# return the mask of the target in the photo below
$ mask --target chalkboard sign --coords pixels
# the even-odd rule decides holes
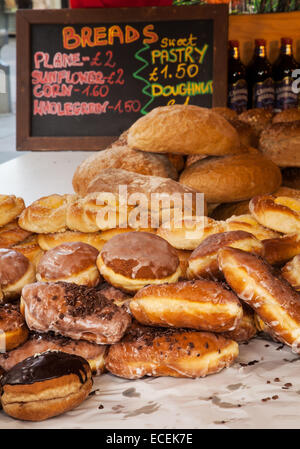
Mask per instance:
[[[171,104],[192,104],[207,107],[226,105],[227,44],[227,5],[206,5],[185,7],[68,10],[17,11],[17,150],[97,150],[105,147],[140,117],[156,107]]]

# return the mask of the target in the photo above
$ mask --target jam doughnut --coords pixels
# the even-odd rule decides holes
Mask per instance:
[[[86,285],[92,287],[96,286],[100,281],[100,275],[96,265],[96,261],[98,254],[98,250],[92,246],[81,242],[68,242],[57,246],[44,254],[38,263],[36,277],[38,281],[51,282],[63,281],[73,283],[80,285]]]
[[[177,281],[181,274],[180,264],[176,249],[172,247],[169,243],[160,237],[151,233],[141,232],[129,232],[122,234],[116,235],[105,244],[98,257],[97,262],[98,269],[102,275],[109,283],[118,288],[131,292],[137,291],[148,284],[153,284],[172,283]]]
[[[18,306],[13,304],[5,304],[0,306],[0,353],[4,351],[10,351],[15,348],[23,344],[27,340],[29,332],[27,327],[23,316],[20,312]]]
[[[1,399],[3,410],[9,415],[18,419],[32,421],[41,421],[61,414],[76,407],[84,401],[90,392],[93,384],[92,376],[90,367],[87,361],[83,358],[79,356],[57,351],[49,351],[28,358],[17,364],[2,377],[2,385],[3,389]]]

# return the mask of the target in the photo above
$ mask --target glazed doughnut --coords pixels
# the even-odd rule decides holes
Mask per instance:
[[[143,324],[154,326],[171,327],[181,327],[214,332],[223,332],[235,329],[242,317],[242,307],[236,296],[230,291],[225,289],[218,283],[206,280],[197,280],[195,281],[184,281],[173,284],[147,286],[139,291],[134,297],[130,303],[130,309],[136,320]]]
[[[264,245],[250,233],[243,231],[230,231],[209,236],[193,251],[189,259],[187,273],[188,279],[206,278],[214,280],[222,280],[223,278],[222,273],[219,268],[217,256],[220,248],[227,246],[241,249],[245,251],[252,252],[258,255],[263,255],[264,249]]]
[[[31,232],[26,231],[19,227],[17,219],[5,225],[0,228],[0,248],[9,248],[23,241],[32,234],[31,233]]]
[[[247,342],[256,335],[258,330],[256,326],[255,315],[251,308],[246,304],[242,304],[243,310],[243,315],[241,320],[237,326],[233,331],[229,331],[221,334],[226,338],[233,340],[239,343]]]
[[[54,194],[49,196],[43,197],[35,201],[22,212],[19,218],[19,224],[21,228],[31,232],[42,233],[62,232],[67,229],[66,222],[67,205],[76,199],[76,195],[60,195]]]
[[[110,347],[106,360],[106,367],[113,375],[129,379],[137,379],[146,376],[167,376],[187,378],[203,377],[218,372],[232,364],[238,355],[238,344],[219,335],[207,332],[192,331],[180,329],[157,329],[149,327],[136,326],[130,329],[122,341]]]
[[[0,226],[3,226],[9,223],[17,218],[25,208],[24,200],[21,198],[17,197],[13,195],[0,195]]]
[[[97,266],[102,276],[112,285],[123,290],[130,292],[134,292],[149,284],[155,284],[172,283],[177,281],[181,275],[180,262],[176,250],[166,241],[160,237],[154,234],[143,232],[128,232],[126,233],[117,235],[111,239],[105,244],[100,253],[97,260]]]
[[[80,285],[85,285],[92,287],[96,286],[100,281],[100,275],[96,265],[96,260],[99,253],[97,249],[90,245],[80,242],[67,242],[69,243],[64,243],[48,251],[43,255],[38,264],[36,274],[37,281],[48,282],[54,282],[63,281],[73,283]]]
[[[258,223],[258,222],[254,217],[249,214],[244,214],[246,215],[234,216],[226,220],[226,231],[242,230],[248,232],[252,234],[259,240],[264,240],[270,238],[274,238],[279,237],[279,234],[265,227]]]
[[[300,253],[300,234],[289,234],[281,237],[268,239],[262,241],[264,248],[264,257],[269,264],[274,265],[280,265],[288,261]]]
[[[288,197],[279,197],[269,196],[265,196],[257,196],[252,199],[249,204],[249,208],[251,213],[260,224],[271,229],[286,234],[300,232],[300,199]]]
[[[76,407],[85,400],[92,388],[93,383],[91,371],[88,362],[83,358],[79,356],[56,351],[49,351],[44,353],[27,358],[13,367],[12,369],[5,374],[2,380],[3,390],[1,398],[3,409],[8,415],[18,419],[32,421],[41,421],[61,414]]]
[[[246,302],[258,315],[261,319],[274,333],[281,341],[290,346],[294,352],[300,352],[300,295],[290,285],[285,279],[275,276],[271,267],[267,262],[252,254],[233,248],[224,248],[219,251],[219,263],[228,284],[242,300]]]
[[[99,251],[101,250],[105,242],[102,236],[101,232],[85,233],[77,231],[68,231],[56,233],[44,234],[38,234],[38,244],[45,252],[63,243],[72,242],[82,242],[90,245],[94,247]]]
[[[295,290],[300,291],[300,255],[298,254],[284,266],[281,270],[282,275],[292,286]]]
[[[69,337],[75,340],[84,340],[98,344],[112,344],[120,340],[131,323],[131,317],[124,309],[115,305],[112,301],[105,298],[97,289],[64,282],[51,283],[37,282],[38,283],[26,285],[23,289],[20,308],[25,317],[26,322],[29,328],[34,331],[43,332],[53,331],[63,336]]]
[[[216,233],[225,232],[226,228],[226,224],[223,222],[218,222],[208,217],[198,216],[188,216],[181,219],[171,221],[169,226],[162,225],[157,231],[157,234],[171,244],[174,248],[182,250],[193,250],[208,236]]]
[[[32,262],[32,264],[36,267],[40,259],[44,253],[44,252],[41,248],[38,243],[38,236],[36,235],[30,235],[30,236],[20,243],[16,245],[15,245],[11,248],[21,253],[28,259]]]
[[[27,284],[35,281],[35,269],[32,263],[22,254],[15,250],[11,249],[0,248],[0,303],[15,299],[19,297],[23,287]]]
[[[52,332],[42,333],[31,332],[27,341],[17,348],[3,354],[0,353],[0,367],[7,371],[9,370],[18,363],[29,357],[42,353],[49,350],[54,351],[60,351],[71,354],[80,356],[86,359],[90,366],[93,375],[101,375],[105,370],[104,360],[108,347],[104,345],[98,345],[82,340],[75,341],[69,338],[56,335]]]
[[[189,258],[191,255],[192,251],[186,250],[179,250],[177,249],[176,251],[179,258],[181,273],[180,280],[187,280],[187,274],[188,262]]]
[[[0,306],[0,354],[4,350],[5,352],[10,351],[15,348],[21,345],[27,340],[29,332],[24,319],[17,306],[12,304],[5,304]]]

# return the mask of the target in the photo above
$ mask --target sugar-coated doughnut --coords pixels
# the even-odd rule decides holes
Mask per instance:
[[[100,272],[107,281],[114,286],[133,293],[148,284],[159,284],[176,282],[179,278],[181,274],[180,264],[176,249],[171,246],[168,242],[155,234],[143,232],[129,232],[114,236],[105,244],[100,253],[97,260],[97,265]]]
[[[233,331],[229,331],[221,334],[226,338],[233,340],[239,343],[247,342],[256,335],[258,330],[256,326],[255,319],[255,315],[252,309],[246,304],[242,304],[243,308],[243,315],[241,320],[237,326]]]
[[[223,279],[222,273],[219,268],[217,257],[219,249],[227,246],[242,249],[242,250],[252,252],[258,255],[263,255],[264,249],[264,245],[250,233],[243,231],[230,231],[209,236],[193,251],[189,259],[188,264],[187,275],[189,279],[206,278],[216,280]]]
[[[280,265],[287,262],[295,256],[300,254],[300,235],[297,233],[293,234],[288,234],[281,237],[267,239],[262,241],[264,248],[264,257],[269,264],[273,265]]]
[[[248,232],[252,234],[259,240],[263,240],[265,239],[279,237],[278,233],[259,224],[255,218],[249,214],[242,215],[229,217],[226,221],[226,231],[242,230]]]
[[[76,200],[77,196],[75,195],[62,195],[54,194],[49,196],[43,197],[35,201],[22,212],[18,222],[21,228],[31,232],[42,233],[65,232],[67,228],[66,221],[66,213],[68,204]]]
[[[21,198],[17,197],[14,195],[0,195],[0,226],[3,226],[9,223],[17,218],[25,208],[24,200]]]
[[[21,305],[21,312],[24,314],[28,327],[32,330],[43,332],[53,331],[61,335],[78,340],[83,339],[98,344],[111,344],[120,340],[131,323],[131,316],[121,307],[116,306],[112,301],[104,297],[98,289],[64,282],[51,283],[37,282],[38,283],[26,285],[22,290]]]
[[[105,370],[104,360],[108,347],[105,345],[98,345],[82,340],[75,341],[69,338],[54,334],[53,332],[39,333],[35,332],[31,332],[27,341],[17,348],[2,354],[0,352],[0,366],[6,371],[10,370],[13,366],[27,358],[49,350],[54,351],[60,351],[71,354],[80,356],[87,360],[94,375],[101,375]]]
[[[129,379],[137,379],[146,376],[167,376],[187,378],[203,377],[218,372],[232,364],[238,355],[238,344],[221,336],[208,332],[191,331],[180,329],[161,329],[139,326],[134,326],[126,335],[122,341],[110,347],[106,360],[106,367],[113,375]]]
[[[73,283],[80,285],[85,285],[92,287],[96,286],[100,281],[100,275],[96,265],[96,260],[99,253],[96,248],[88,244],[80,242],[68,242],[57,246],[44,254],[37,265],[36,277],[38,281],[49,282],[54,282],[63,281]]]
[[[3,302],[19,298],[22,288],[27,284],[35,281],[35,269],[32,263],[22,254],[16,250],[10,249],[0,248],[0,303]]]
[[[18,419],[32,421],[41,421],[61,414],[76,407],[85,400],[91,390],[93,383],[91,375],[91,370],[87,361],[83,358],[79,356],[56,351],[49,351],[28,358],[17,364],[3,376],[2,381],[3,389],[1,399],[3,410],[9,415]]]
[[[215,332],[223,332],[235,329],[242,317],[242,307],[236,295],[219,284],[215,282],[207,280],[197,280],[195,281],[184,281],[173,284],[147,286],[138,292],[130,302],[130,309],[133,315],[140,323],[153,326],[172,327],[182,327]]]
[[[87,233],[83,233],[78,231],[72,231],[68,230],[64,232],[45,234],[38,234],[38,244],[45,252],[63,243],[72,242],[82,242],[90,245],[94,247],[100,251],[102,248],[105,242],[100,232]]]
[[[259,223],[271,229],[285,234],[292,233],[298,233],[300,230],[300,199],[289,197],[279,197],[269,196],[259,196],[252,199],[249,204],[249,208],[251,213]]]
[[[283,277],[292,285],[295,290],[300,291],[300,254],[298,254],[283,267],[282,266],[281,272]]]
[[[285,279],[275,276],[271,266],[262,259],[252,254],[233,248],[224,248],[219,251],[219,263],[228,284],[242,300],[246,302],[258,315],[261,319],[274,333],[278,338],[291,347],[294,352],[300,353],[300,295],[290,285]]]
[[[31,232],[22,229],[18,224],[18,220],[14,220],[5,225],[0,227],[0,248],[8,248],[20,243],[25,240],[25,239],[31,235]]]
[[[20,312],[18,306],[13,304],[5,304],[0,306],[0,355],[3,351],[7,352],[21,345],[27,340],[29,332],[25,321],[23,316]]]

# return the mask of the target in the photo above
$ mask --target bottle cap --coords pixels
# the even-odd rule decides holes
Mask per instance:
[[[255,39],[255,46],[266,46],[266,40],[264,39]]]
[[[282,37],[281,40],[281,45],[291,44],[292,46],[293,40],[294,39],[287,37]]]

